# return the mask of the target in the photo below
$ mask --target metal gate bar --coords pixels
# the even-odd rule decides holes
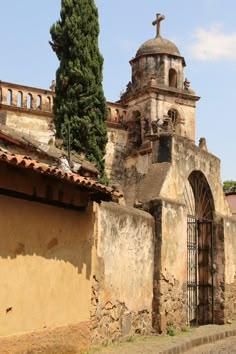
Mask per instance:
[[[187,291],[187,313],[188,325],[198,325],[198,314],[197,307],[198,291],[197,282],[198,284],[197,276],[198,276],[197,272],[198,256],[198,242],[195,218],[196,217],[188,216],[187,229],[188,227],[187,234]]]
[[[193,326],[201,325],[211,323],[213,323],[214,301],[214,294],[213,290],[214,286],[213,281],[213,229],[212,222],[208,220],[203,220],[199,221],[196,217],[188,215],[187,222],[187,317],[188,325]]]

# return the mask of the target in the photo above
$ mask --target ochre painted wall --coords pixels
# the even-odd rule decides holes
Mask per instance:
[[[0,196],[0,204],[1,208],[0,219],[1,228],[0,233],[0,336],[23,332],[86,321],[90,319],[91,260],[92,256],[93,224],[93,213],[90,209],[86,212],[73,211],[55,207],[4,196]]]

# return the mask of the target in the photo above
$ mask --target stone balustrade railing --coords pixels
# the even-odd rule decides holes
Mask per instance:
[[[53,101],[54,91],[50,90],[46,90],[39,88],[32,87],[8,82],[0,81],[0,103],[2,107],[5,106],[10,109],[12,108],[22,110],[32,111],[36,112],[43,114],[51,114],[53,110]],[[108,112],[107,122],[118,124],[124,124],[126,121],[126,107],[118,103],[107,102]]]
[[[34,110],[40,111],[44,113],[51,113],[53,105],[53,98],[54,92],[50,90],[46,90],[38,88],[21,85],[16,84],[2,81],[0,81],[0,104],[21,109],[28,110]]]
[[[126,121],[126,107],[118,103],[115,103],[107,102],[108,112],[107,122],[115,123],[120,124],[124,124]]]

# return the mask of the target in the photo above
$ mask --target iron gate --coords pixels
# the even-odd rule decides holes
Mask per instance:
[[[214,295],[213,272],[213,225],[212,221],[202,219],[201,221],[194,216],[188,215],[187,224],[187,313],[188,325],[193,326],[214,323]]]

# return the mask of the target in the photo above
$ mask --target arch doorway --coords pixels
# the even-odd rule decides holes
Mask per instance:
[[[187,321],[190,326],[209,324],[214,322],[214,282],[213,275],[214,271],[213,254],[213,218],[214,204],[211,190],[205,177],[200,171],[195,171],[190,174],[185,188],[184,197],[187,210]]]

